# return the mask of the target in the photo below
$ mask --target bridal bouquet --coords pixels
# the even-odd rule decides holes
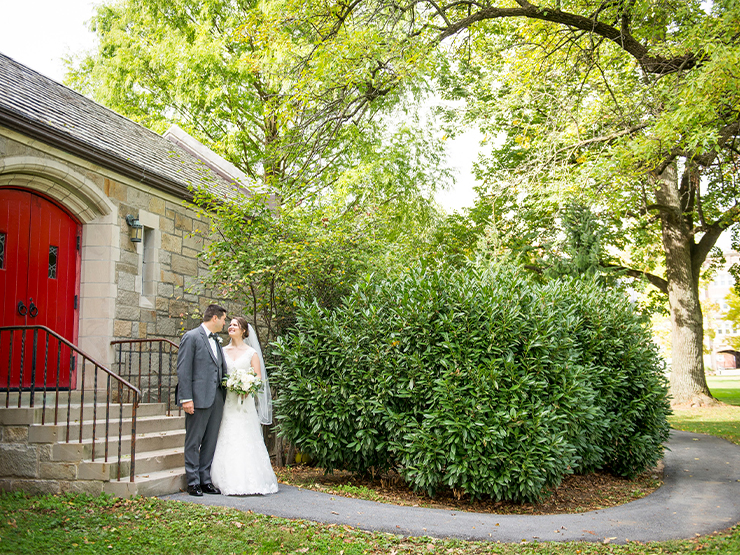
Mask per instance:
[[[236,369],[223,379],[223,385],[229,390],[241,395],[256,395],[262,384],[261,380],[257,376],[255,372],[251,368],[247,370],[241,368]]]

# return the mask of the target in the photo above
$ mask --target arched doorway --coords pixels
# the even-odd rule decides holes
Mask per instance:
[[[81,225],[60,207],[40,195],[24,190],[0,188],[0,289],[3,293],[0,309],[0,325],[45,325],[75,345],[77,341],[78,325],[80,269],[80,241]],[[15,346],[11,368],[6,360],[0,362],[0,389],[30,387],[32,383],[31,372],[24,372],[21,381],[20,364],[20,348]],[[68,349],[54,345],[50,348],[52,359],[61,358],[58,387],[66,388],[75,386],[74,365]],[[57,387],[56,372],[38,372],[35,379],[35,387]],[[29,335],[24,355],[27,360],[33,353]],[[37,355],[44,357],[45,345],[38,345]],[[8,345],[2,344],[1,352],[10,353]]]

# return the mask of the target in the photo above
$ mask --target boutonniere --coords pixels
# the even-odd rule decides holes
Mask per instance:
[[[221,336],[219,335],[217,335],[216,338],[219,344],[219,345],[223,345],[223,340]]]

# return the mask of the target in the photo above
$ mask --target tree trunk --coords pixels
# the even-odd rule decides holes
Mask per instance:
[[[703,362],[703,318],[699,299],[698,272],[694,272],[692,262],[692,249],[694,242],[692,227],[684,217],[677,181],[675,166],[671,165],[658,178],[656,198],[661,207],[660,214],[663,244],[666,258],[666,272],[672,327],[672,360],[670,390],[673,405],[688,405],[697,406],[716,403],[707,387]]]

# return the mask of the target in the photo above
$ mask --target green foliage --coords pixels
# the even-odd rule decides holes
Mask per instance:
[[[364,211],[399,195],[421,197],[450,179],[441,156],[441,143],[416,116],[427,87],[415,75],[424,64],[419,50],[399,43],[397,32],[372,25],[334,28],[334,16],[325,12],[325,4],[290,0],[206,0],[124,0],[99,6],[90,26],[100,40],[97,49],[76,60],[68,60],[67,83],[114,110],[161,133],[174,122],[243,170],[252,179],[269,185],[287,203],[356,202]],[[429,202],[418,202],[417,210],[429,213]]]
[[[590,208],[574,203],[570,203],[564,207],[562,215],[563,226],[566,237],[561,247],[567,259],[558,261],[552,271],[557,275],[568,275],[593,277],[603,269],[602,265],[606,259],[602,244],[602,228]]]
[[[206,189],[196,190],[195,201],[200,207],[201,216],[211,222],[201,256],[209,265],[209,274],[200,277],[209,285],[218,289],[221,295],[243,303],[247,314],[251,315],[265,327],[268,334],[259,339],[265,345],[281,334],[286,333],[293,323],[295,304],[302,298],[314,299],[320,306],[330,308],[337,306],[342,296],[350,292],[352,284],[365,272],[379,247],[365,228],[367,221],[357,217],[329,218],[329,213],[286,208],[278,212],[268,196],[263,194],[241,195],[221,203]]]
[[[536,500],[569,473],[608,468],[619,475],[632,476],[658,461],[668,432],[666,417],[669,411],[661,362],[645,325],[621,293],[605,290],[592,282],[569,280],[553,281],[543,285],[530,282],[518,271],[500,267],[429,271],[417,267],[396,278],[373,277],[355,286],[338,310],[326,310],[313,303],[302,304],[297,313],[296,332],[274,344],[280,367],[272,374],[282,393],[275,406],[281,434],[325,468],[371,473],[395,468],[412,487],[432,493],[443,487],[457,488],[475,497],[486,495],[509,500]]]
[[[314,298],[323,306],[333,306],[359,274],[397,258],[416,231],[425,229],[437,216],[433,193],[452,181],[440,141],[416,109],[425,89],[407,70],[422,61],[415,50],[397,43],[395,30],[371,26],[332,29],[332,14],[322,14],[323,4],[285,0],[257,2],[250,0],[126,0],[99,6],[91,24],[99,39],[98,48],[77,62],[67,82],[120,113],[159,132],[176,123],[247,173],[249,194],[228,201],[202,189],[194,197],[203,219],[211,223],[203,259],[210,264],[210,274],[197,277],[224,294],[244,303],[245,311],[267,328],[266,343],[290,327],[294,303],[303,297]],[[369,94],[372,88],[384,89],[384,94]],[[273,193],[272,205],[261,191]],[[386,53],[393,61],[378,59]]]
[[[556,226],[548,228],[551,214],[529,210],[540,197],[555,205],[558,212],[573,201],[589,207],[605,225],[600,242],[624,277],[639,278],[662,292],[670,304],[675,337],[690,337],[674,343],[671,385],[675,403],[689,403],[698,396],[710,401],[701,356],[701,309],[698,294],[699,270],[722,233],[740,222],[737,144],[740,137],[740,81],[735,70],[740,56],[740,4],[734,2],[665,1],[593,2],[562,0],[554,11],[543,6],[549,2],[492,2],[484,8],[471,6],[473,14],[462,15],[451,4],[437,12],[440,26],[461,39],[447,51],[451,58],[441,76],[443,94],[455,102],[447,111],[450,128],[459,128],[461,120],[475,124],[486,137],[495,137],[476,166],[477,175],[494,196],[516,194],[519,201],[499,216],[499,221],[520,221],[529,233],[504,236],[514,238],[510,248],[529,254],[534,244],[545,252],[557,245]],[[521,236],[535,236],[522,245]],[[520,219],[522,205],[526,215]]]

